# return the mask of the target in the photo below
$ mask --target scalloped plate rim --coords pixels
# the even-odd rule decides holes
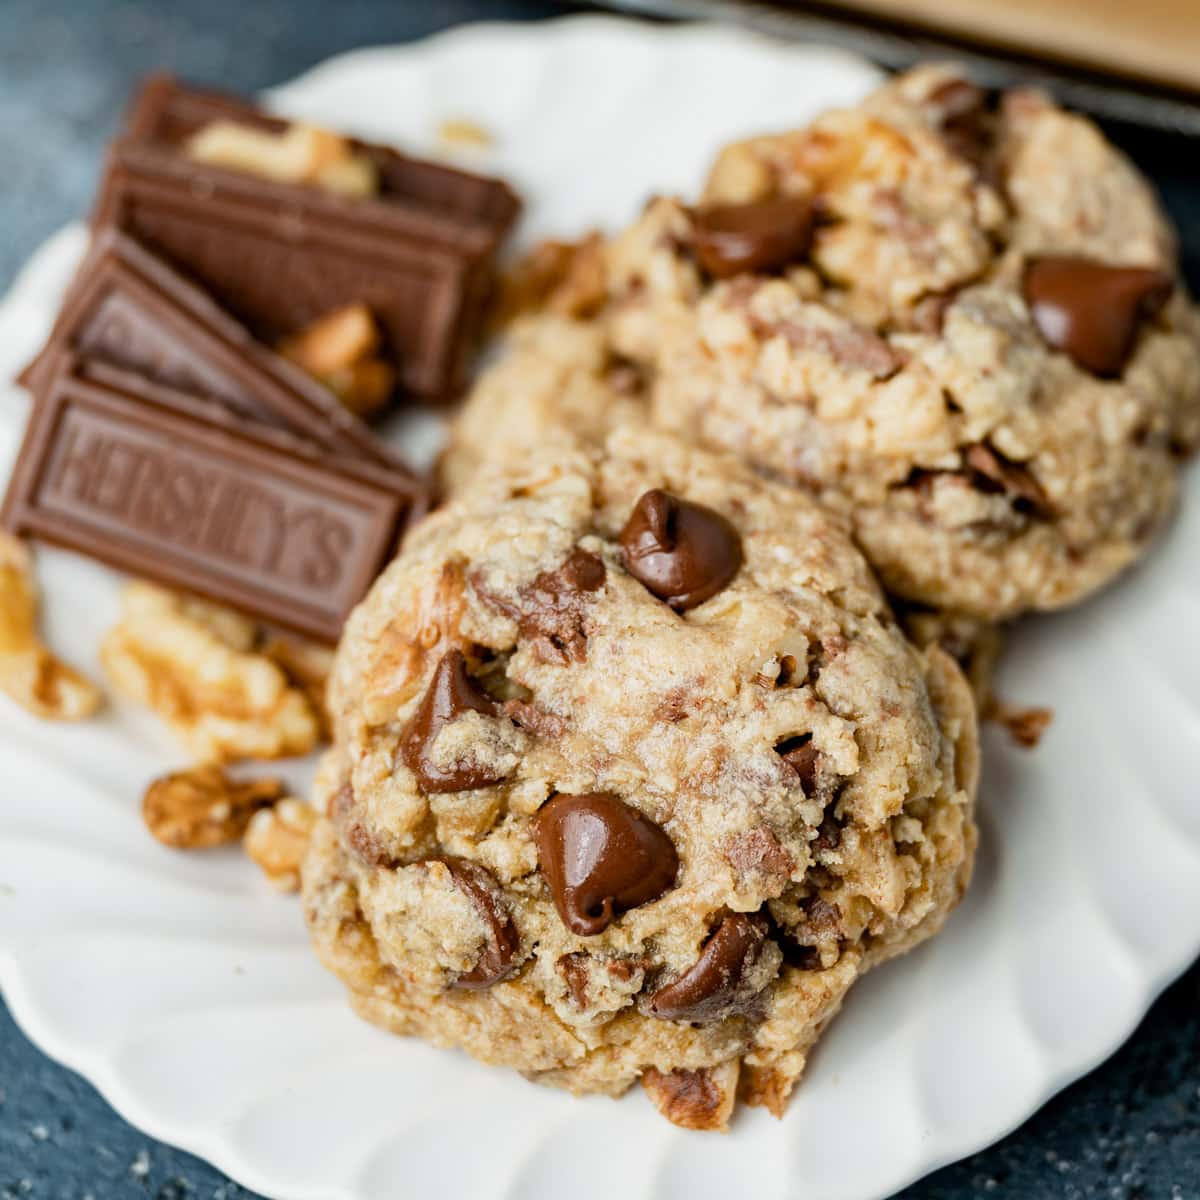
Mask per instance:
[[[190,1124],[159,1115],[138,1096],[135,1087],[120,1077],[112,1046],[75,1041],[39,1009],[16,948],[0,944],[0,985],[18,1026],[47,1054],[88,1079],[124,1118],[147,1134],[204,1158],[247,1187],[271,1196],[273,1180],[228,1136],[228,1123]],[[1189,966],[1200,946],[1200,928],[1189,938],[1180,935],[1172,951],[1152,958],[1143,952],[1131,955],[1137,969],[1129,984],[1129,1021],[1095,1036],[1092,1043],[1058,1059],[1041,1052],[1038,1072],[1030,1078],[1027,1095],[1004,1116],[970,1132],[938,1131],[918,1148],[919,1162],[898,1163],[886,1196],[934,1170],[994,1143],[1022,1124],[1047,1099],[1101,1063],[1122,1044],[1160,993]],[[855,56],[820,46],[789,46],[764,35],[702,23],[658,26],[641,24],[620,18],[586,14],[537,23],[481,22],[449,29],[418,42],[396,46],[366,46],[337,55],[266,95],[284,101],[310,84],[322,84],[362,64],[408,63],[448,47],[494,36],[545,42],[558,30],[595,28],[607,35],[659,41],[736,42],[778,55],[806,54],[858,65]],[[58,231],[31,256],[0,303],[0,326],[6,324],[40,282],[50,263],[77,234],[78,224]],[[339,1184],[336,1190],[294,1194],[362,1200],[352,1181]],[[57,768],[89,788],[78,772],[61,765]]]

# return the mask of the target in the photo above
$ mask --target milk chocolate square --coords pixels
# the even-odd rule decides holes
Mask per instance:
[[[401,530],[425,502],[420,485],[410,476],[359,461],[342,460],[288,434],[243,421],[228,411],[97,361],[81,361],[66,353],[58,356],[36,402],[0,515],[0,522],[13,533],[51,541],[138,576],[235,607],[254,618],[327,642],[336,642],[349,613],[394,553]]]
[[[410,158],[387,146],[350,139],[351,146],[374,162],[382,185],[378,197],[354,198],[194,161],[185,151],[187,137],[215,120],[235,121],[279,132],[289,124],[232,97],[184,87],[167,77],[154,77],[144,86],[132,109],[124,133],[112,147],[94,221],[96,228],[119,228],[186,271],[260,339],[271,345],[345,304],[365,302],[378,321],[405,391],[428,401],[451,399],[465,384],[469,354],[479,334],[491,282],[493,256],[519,211],[519,201],[506,183]]]
[[[257,341],[251,334],[176,270],[125,235],[110,229],[98,233],[76,276],[45,347],[20,378],[36,394],[44,384],[58,355],[66,350],[81,359],[104,361],[177,391],[220,402],[245,418],[290,431],[347,457],[363,457],[400,471],[405,469],[396,456],[322,384]]]

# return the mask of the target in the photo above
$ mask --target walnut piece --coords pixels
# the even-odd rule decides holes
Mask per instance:
[[[530,312],[547,311],[575,319],[584,319],[597,314],[607,300],[608,292],[604,242],[600,234],[593,232],[576,241],[545,240],[537,244],[502,277],[490,322],[496,329],[503,329],[517,318]]]
[[[240,782],[233,780],[219,767],[210,765],[170,774],[152,782],[143,798],[143,819],[151,834],[162,844],[178,849],[208,848],[233,843],[242,837],[255,813],[279,800],[285,791],[283,783],[275,778]]]
[[[356,152],[350,142],[338,134],[301,123],[292,123],[281,134],[233,121],[217,120],[201,128],[186,141],[186,152],[193,160],[258,176],[282,183],[311,184],[341,195],[362,198],[377,195],[380,189],[379,175],[374,163],[366,155]]]
[[[101,704],[102,694],[92,683],[52,655],[39,639],[37,631],[38,591],[34,577],[32,556],[25,543],[0,531],[0,690],[32,714],[49,720],[79,720],[91,716]]]
[[[438,575],[421,590],[412,609],[396,615],[396,619],[381,634],[376,656],[364,681],[362,707],[364,719],[371,725],[383,725],[390,721],[422,684],[427,661],[440,659],[447,649],[462,648],[458,632],[467,606],[466,595],[467,584],[462,561],[453,559],[443,565]]]
[[[735,1101],[740,1065],[739,1060],[733,1059],[712,1067],[693,1070],[680,1069],[667,1073],[648,1067],[641,1079],[644,1090],[661,1114],[676,1125],[689,1129],[726,1132]]]
[[[1010,704],[993,694],[982,711],[982,719],[997,723],[1006,729],[1015,744],[1026,750],[1035,749],[1052,722],[1054,714],[1052,709],[1044,707],[1029,707]]]
[[[300,884],[300,870],[311,834],[319,818],[318,814],[309,804],[289,796],[272,807],[254,813],[244,834],[243,845],[248,856],[260,866],[272,887],[284,892],[298,891]]]
[[[309,753],[318,744],[322,724],[305,690],[293,685],[283,667],[258,650],[256,626],[233,611],[183,597],[149,584],[133,583],[124,590],[121,619],[104,640],[100,657],[111,682],[122,694],[153,709],[177,733],[197,761],[219,763],[244,758],[271,759]]]
[[[360,416],[368,416],[380,410],[390,399],[396,384],[396,372],[392,365],[379,355],[381,340],[379,329],[368,307],[361,303],[353,303],[331,312],[279,343],[279,352],[329,387],[346,407]]]
[[[461,118],[452,118],[440,121],[437,131],[438,140],[446,145],[456,147],[467,147],[477,149],[485,149],[492,145],[494,139],[487,129],[475,121]]]

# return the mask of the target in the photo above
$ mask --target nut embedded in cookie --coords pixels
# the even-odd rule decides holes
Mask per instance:
[[[736,1059],[716,1066],[692,1070],[681,1068],[665,1073],[652,1066],[648,1067],[641,1080],[644,1090],[663,1116],[680,1127],[703,1131],[726,1131],[736,1100],[740,1062]]]

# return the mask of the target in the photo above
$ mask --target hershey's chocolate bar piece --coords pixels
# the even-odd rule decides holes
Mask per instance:
[[[379,170],[381,194],[371,198],[348,197],[194,161],[182,144],[191,133],[218,118],[281,131],[288,124],[236,99],[185,87],[160,76],[144,86],[121,137],[112,149],[94,220],[97,227],[116,226],[186,270],[260,339],[273,344],[344,304],[365,302],[378,320],[404,389],[432,402],[452,397],[465,383],[468,353],[480,330],[492,273],[491,258],[519,211],[519,201],[505,183],[405,157],[389,147],[351,140],[352,147],[371,158]]]
[[[297,366],[257,342],[250,333],[177,271],[123,234],[108,229],[99,233],[79,269],[45,347],[20,379],[33,392],[39,392],[61,351],[109,363],[176,390],[220,402],[238,414],[298,434],[347,457],[363,457],[396,470],[406,469],[359,418],[345,408],[333,393]]]
[[[0,517],[0,523],[13,532],[54,542],[139,576],[230,605],[258,619],[331,643],[339,638],[346,617],[393,554],[402,524],[424,504],[420,487],[410,476],[336,458],[291,436],[239,420],[227,412],[98,362],[85,363],[63,354],[35,404]]]
[[[352,149],[370,158],[381,176],[381,203],[445,222],[446,231],[452,238],[471,226],[486,231],[492,246],[509,230],[520,211],[520,200],[510,186],[501,179],[470,173],[441,164],[406,156],[392,146],[346,137]],[[167,73],[147,76],[126,115],[121,136],[130,142],[176,152],[196,132],[215,121],[230,121],[279,135],[287,129],[290,119],[272,114],[239,97],[210,89],[186,85]]]

